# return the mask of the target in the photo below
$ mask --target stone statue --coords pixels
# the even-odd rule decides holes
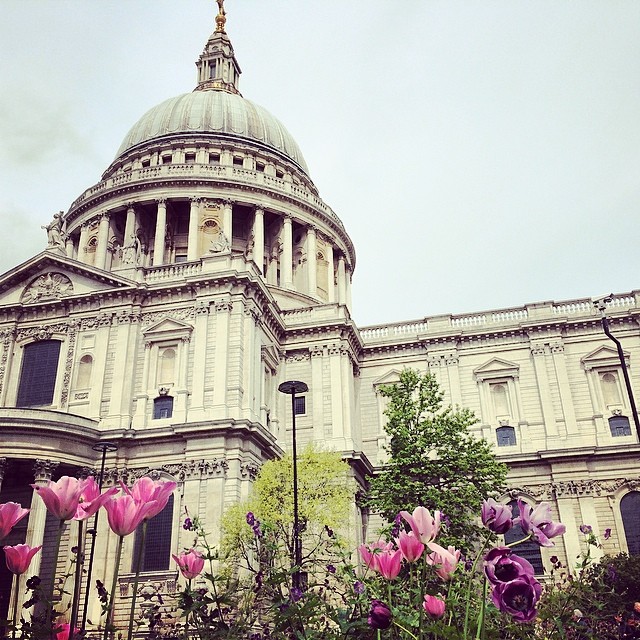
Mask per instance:
[[[209,250],[212,253],[224,253],[230,251],[230,243],[224,231],[221,228],[216,239],[211,241],[211,244]]]
[[[130,264],[139,265],[142,251],[140,240],[136,235],[132,233],[127,244],[122,248],[122,264]]]
[[[244,254],[246,260],[253,260],[253,255],[255,243],[254,235],[252,233],[248,239]]]
[[[62,230],[62,211],[59,212],[53,215],[53,219],[47,226],[40,226],[47,231],[48,249],[58,250],[65,254],[65,243]]]

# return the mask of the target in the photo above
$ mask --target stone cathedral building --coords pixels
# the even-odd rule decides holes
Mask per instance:
[[[239,93],[240,70],[220,9],[214,30],[197,62],[197,83],[194,92],[168,99],[143,115],[127,134],[101,178],[47,225],[48,246],[44,251],[0,277],[0,502],[18,501],[32,509],[4,544],[48,542],[56,529],[29,485],[101,467],[100,442],[112,442],[118,450],[106,452],[106,481],[131,480],[146,473],[179,481],[173,500],[157,520],[143,559],[144,581],[157,590],[174,591],[178,574],[169,556],[187,543],[179,524],[186,506],[215,531],[225,507],[247,496],[261,463],[281,455],[291,441],[290,399],[277,390],[285,380],[304,380],[310,389],[295,404],[298,442],[312,441],[342,453],[358,483],[384,461],[384,404],[376,389],[397,379],[404,366],[435,373],[448,401],[473,409],[478,417],[477,434],[495,444],[497,454],[511,465],[507,500],[548,501],[569,531],[552,551],[570,564],[581,549],[580,523],[589,523],[598,535],[612,529],[603,551],[640,553],[640,451],[616,346],[603,334],[600,316],[590,300],[533,303],[522,307],[455,316],[446,315],[373,327],[357,327],[351,317],[351,281],[357,254],[341,218],[321,199],[296,141],[273,115]],[[620,339],[634,389],[640,388],[640,291],[615,294],[605,308],[613,333]],[[93,575],[110,584],[116,540],[101,524]],[[132,536],[128,537],[121,569],[119,607],[125,612],[130,592]],[[12,582],[3,567],[0,573],[0,618],[5,614]],[[356,543],[365,535],[366,516],[355,507],[350,530]],[[46,552],[34,559],[34,569],[46,578],[54,569]],[[549,549],[531,560],[543,572]],[[100,604],[92,600],[88,617],[97,621]],[[64,547],[75,544],[67,534]]]

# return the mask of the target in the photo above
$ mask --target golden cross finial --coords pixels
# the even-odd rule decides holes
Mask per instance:
[[[218,13],[215,19],[216,23],[216,32],[225,33],[226,13],[224,7],[224,0],[216,0],[218,5],[219,9]]]

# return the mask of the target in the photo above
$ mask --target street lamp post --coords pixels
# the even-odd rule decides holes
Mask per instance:
[[[616,344],[617,351],[621,366],[627,392],[639,442],[640,442],[640,422],[629,375],[627,368],[623,349],[619,340],[611,333],[608,320],[606,316],[606,304],[612,300],[612,294],[594,300],[593,304],[601,312],[601,320],[604,333]]]
[[[278,390],[283,393],[291,396],[292,426],[293,471],[293,489],[294,511],[294,558],[296,569],[293,575],[293,587],[300,589],[301,584],[300,577],[300,569],[302,562],[302,553],[300,531],[299,526],[298,493],[297,453],[296,434],[296,419],[295,402],[296,394],[308,392],[308,387],[306,383],[299,381],[286,381],[279,385]]]
[[[92,529],[87,532],[91,534],[92,538],[89,560],[87,571],[87,578],[82,620],[81,631],[84,632],[86,628],[87,613],[89,597],[91,586],[92,569],[93,565],[96,541],[98,518],[100,510],[95,513]],[[95,444],[92,448],[95,451],[101,451],[102,453],[98,485],[101,492],[103,486],[106,457],[107,452],[112,452],[116,451],[118,447],[112,442],[103,441]]]

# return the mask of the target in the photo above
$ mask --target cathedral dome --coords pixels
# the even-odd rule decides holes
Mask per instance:
[[[281,154],[294,163],[308,175],[308,169],[299,147],[292,136],[279,120],[262,107],[234,93],[212,90],[204,90],[181,95],[167,100],[148,111],[128,132],[117,153],[117,159],[126,153],[151,141],[158,141],[178,135],[203,135],[211,134],[231,142],[244,139],[267,150]]]

